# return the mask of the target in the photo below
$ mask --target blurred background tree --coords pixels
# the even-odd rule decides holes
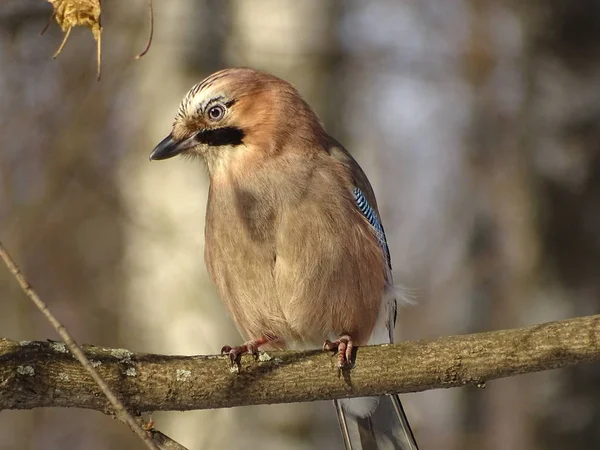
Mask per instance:
[[[142,47],[147,32],[145,0],[103,3],[104,80],[95,82],[95,44],[87,30],[76,30],[56,62],[50,58],[62,38],[55,24],[42,39],[38,36],[52,9],[42,0],[5,0],[0,7],[0,235],[41,294],[80,342],[166,353],[216,353],[223,344],[239,340],[206,275],[203,262],[203,222],[207,183],[202,167],[180,159],[153,165],[146,160],[150,150],[168,131],[180,99],[193,84],[220,67],[247,65],[269,71],[294,83],[320,115],[329,130],[351,150],[373,182],[389,238],[397,282],[407,285],[418,303],[401,311],[397,333],[405,340],[504,328],[599,312],[600,250],[600,4],[595,0],[500,0],[343,0],[174,0],[155,2],[156,32],[150,53],[138,62],[132,58]],[[422,449],[589,449],[600,445],[600,368],[593,365],[496,381],[483,390],[471,387],[403,396]],[[328,402],[156,415],[159,428],[192,449],[280,449],[342,448],[333,412]],[[125,426],[94,411],[46,410],[0,412],[0,449],[127,449],[143,447]],[[56,335],[20,293],[6,271],[0,271],[0,335],[14,339],[46,339]]]

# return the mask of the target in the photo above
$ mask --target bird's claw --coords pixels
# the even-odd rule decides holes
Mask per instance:
[[[240,346],[232,347],[227,345],[221,348],[221,354],[223,355],[228,354],[229,356],[231,367],[237,367],[238,371],[241,367],[241,356],[244,354],[250,354],[254,357],[255,361],[258,360],[259,353],[258,352],[258,345],[251,341]]]
[[[326,340],[323,346],[323,350],[328,350],[330,351],[337,350],[337,365],[340,370],[347,367],[351,365],[351,360],[353,347],[352,338],[348,335],[341,335],[338,339],[334,341]]]

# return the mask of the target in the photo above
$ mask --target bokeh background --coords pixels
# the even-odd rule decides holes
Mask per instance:
[[[155,36],[151,50],[142,60],[134,61],[148,34],[146,0],[103,1],[103,80],[95,82],[95,44],[88,29],[76,29],[57,61],[50,59],[63,37],[55,23],[43,37],[38,36],[52,10],[43,0],[5,0],[0,3],[0,236],[45,300],[80,342],[175,354],[217,353],[222,345],[240,340],[206,275],[203,260],[203,227],[207,185],[205,170],[199,163],[181,160],[149,163],[147,156],[154,145],[167,134],[179,102],[192,85],[218,68],[245,65],[267,70],[294,83],[337,138],[354,154],[369,176],[377,194],[390,245],[396,280],[411,289],[418,304],[401,310],[397,335],[408,340],[513,327],[599,312],[600,293],[600,2],[593,0],[181,0],[155,1]],[[406,407],[422,449],[586,450],[600,446],[600,366],[590,365],[490,382],[484,390],[473,387],[404,395]],[[158,427],[191,449],[342,449],[335,418],[329,402],[155,415]],[[126,426],[97,412],[76,410],[0,411],[0,449],[144,449]],[[3,268],[0,272],[0,337],[31,340],[57,337]]]

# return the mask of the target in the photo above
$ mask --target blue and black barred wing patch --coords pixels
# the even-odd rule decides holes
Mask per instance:
[[[359,188],[355,187],[353,190],[353,194],[358,208],[362,214],[368,221],[372,227],[375,235],[382,250],[389,268],[391,269],[391,263],[389,251],[385,234],[382,224],[375,211],[370,205],[363,193]]]

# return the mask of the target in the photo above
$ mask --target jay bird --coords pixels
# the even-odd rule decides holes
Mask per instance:
[[[163,160],[180,154],[200,158],[206,164],[210,180],[205,229],[205,262],[220,297],[227,307],[238,329],[247,342],[237,347],[222,347],[238,365],[241,353],[256,353],[259,348],[323,348],[336,351],[339,369],[349,366],[353,345],[393,343],[396,305],[389,250],[373,190],[364,172],[346,149],[326,132],[321,121],[291,84],[270,74],[247,68],[233,68],[216,72],[194,86],[181,101],[171,132],[151,153],[150,160]],[[418,450],[398,396],[346,399],[334,401],[346,449],[391,449]]]

